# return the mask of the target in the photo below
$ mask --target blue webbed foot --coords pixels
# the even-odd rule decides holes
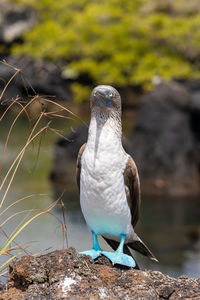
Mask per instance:
[[[121,234],[121,238],[120,243],[116,251],[114,252],[109,252],[103,251],[102,254],[112,261],[113,265],[116,264],[125,265],[123,266],[133,267],[133,269],[136,265],[136,263],[132,257],[123,253],[123,249],[125,241],[126,236],[125,234]]]
[[[132,257],[121,252],[116,251],[114,252],[109,252],[103,251],[101,254],[105,256],[114,264],[118,264],[134,268],[137,265]]]
[[[82,254],[87,255],[92,257],[93,260],[101,255],[102,251],[103,251],[100,247],[98,242],[97,235],[93,232],[92,231],[93,243],[93,248],[90,250],[84,251],[79,253]]]
[[[89,250],[81,252],[79,253],[82,254],[87,255],[92,257],[93,260],[101,255],[102,251],[103,250],[98,250],[93,249]]]

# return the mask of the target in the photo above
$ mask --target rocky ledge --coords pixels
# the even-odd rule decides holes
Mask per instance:
[[[9,277],[7,286],[0,289],[0,299],[13,299],[17,300],[22,299],[55,299],[131,299],[168,299],[172,300],[183,299],[200,299],[200,279],[193,279],[183,276],[176,279],[165,275],[157,271],[145,270],[145,271],[115,267],[111,265],[107,258],[101,257],[94,262],[88,257],[79,254],[72,248],[61,251],[57,251],[37,257],[31,256],[25,256],[10,265],[9,270]]]

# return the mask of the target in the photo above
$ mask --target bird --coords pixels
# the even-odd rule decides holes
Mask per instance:
[[[80,148],[77,159],[76,170],[76,177],[80,195],[80,203],[82,212],[87,224],[91,230],[93,242],[93,248],[89,250],[81,252],[81,254],[89,255],[93,260],[102,255],[107,257],[112,263],[134,268],[138,267],[130,249],[133,249],[148,257],[153,260],[158,261],[154,255],[138,236],[135,232],[134,228],[138,221],[141,201],[140,182],[137,168],[133,159],[124,149],[122,144],[121,105],[121,98],[119,93],[114,87],[107,85],[99,85],[92,90],[90,98],[91,117],[89,126],[87,142]],[[98,236],[102,236],[115,252],[104,251],[100,246],[98,240]]]

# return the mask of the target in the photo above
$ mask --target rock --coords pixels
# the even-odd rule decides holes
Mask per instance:
[[[30,99],[30,96],[33,96],[38,93],[41,97],[45,97],[54,101],[71,101],[72,97],[69,89],[69,85],[67,81],[61,77],[62,66],[63,67],[61,62],[49,62],[41,60],[34,60],[30,58],[26,57],[18,57],[8,56],[6,59],[7,63],[22,70],[23,80],[22,79],[21,74],[18,74],[13,82],[8,86],[1,102],[2,104],[6,105],[10,104],[10,100],[15,99],[18,95],[21,101],[26,101]],[[16,71],[12,68],[5,64],[1,63],[0,72],[0,77],[4,82],[8,82],[13,75]],[[0,93],[3,91],[4,85],[0,84]]]
[[[17,68],[21,70],[22,72],[15,76],[14,80],[9,85],[0,101],[0,104],[9,105],[11,100],[19,97],[22,102],[30,100],[30,96],[37,94],[53,97],[52,100],[59,101],[67,101],[71,100],[71,94],[69,90],[69,82],[62,77],[62,71],[66,64],[65,62],[52,62],[39,59],[35,60],[27,56],[16,57],[8,54],[13,43],[17,42],[21,42],[22,35],[32,27],[37,22],[37,16],[35,11],[28,6],[14,4],[14,3],[2,0],[0,4],[0,44],[4,45],[1,50],[0,59],[1,61],[5,60],[8,64],[1,63],[0,68],[0,96],[5,85],[15,73]]]
[[[49,176],[51,181],[54,185],[62,187],[65,186],[69,189],[70,187],[74,188],[76,181],[76,161],[80,147],[87,141],[88,127],[85,125],[80,125],[80,126],[64,137],[66,138],[59,138],[55,144],[54,155],[53,167]]]
[[[5,285],[3,285],[0,281],[0,292],[4,290],[5,290]]]
[[[28,30],[34,25],[37,20],[36,12],[34,10],[27,6],[20,6],[8,1],[1,0],[0,7],[0,43],[10,44],[11,43],[15,41],[19,38],[20,38],[22,34]]]
[[[0,291],[0,300],[15,299],[15,300],[26,299],[52,299],[56,300],[61,299],[138,299],[168,299],[172,300],[183,299],[200,299],[200,279],[193,279],[183,276],[176,279],[165,275],[157,271],[146,270],[144,271],[112,266],[107,257],[101,257],[94,262],[88,257],[83,255],[79,255],[72,247],[66,250],[57,251],[37,257],[31,256],[25,256],[10,265],[8,284],[7,290]]]
[[[156,89],[145,96],[137,112],[135,123],[131,136],[132,143],[132,147],[131,151],[138,167],[141,180],[142,192],[148,194],[167,194],[175,196],[180,195],[197,195],[200,191],[200,186],[199,181],[200,177],[198,156],[200,156],[200,136],[199,132],[200,126],[200,97],[195,97],[191,90],[175,82],[160,83]]]
[[[55,61],[57,62],[52,62],[44,60],[35,60],[27,56],[16,57],[12,55],[9,55],[12,44],[18,42],[22,42],[22,35],[32,27],[36,22],[38,18],[35,10],[28,6],[14,4],[14,3],[2,0],[0,4],[0,44],[3,45],[1,50],[0,57],[1,62],[5,60],[8,64],[1,63],[0,67],[0,96],[5,85],[15,73],[17,68],[21,70],[22,72],[15,76],[14,80],[11,82],[0,100],[0,104],[8,106],[12,100],[18,97],[22,103],[26,102],[32,98],[29,97],[38,94],[56,101],[71,101],[72,97],[69,88],[69,81],[62,77],[62,72],[67,62]],[[4,106],[0,106],[1,110]]]

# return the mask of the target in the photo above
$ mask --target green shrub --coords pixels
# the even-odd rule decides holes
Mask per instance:
[[[119,87],[139,85],[144,89],[150,88],[153,76],[159,75],[165,79],[178,78],[188,78],[193,79],[200,78],[199,64],[200,48],[200,10],[199,2],[194,0],[156,0],[103,0],[99,1],[89,0],[15,0],[14,2],[32,5],[38,12],[39,21],[32,29],[24,35],[24,44],[13,46],[12,51],[16,55],[27,54],[37,58],[44,58],[50,60],[64,60],[67,68],[62,72],[66,77],[75,79],[83,74],[87,74],[94,84],[112,84]],[[73,89],[77,91],[77,86]]]

